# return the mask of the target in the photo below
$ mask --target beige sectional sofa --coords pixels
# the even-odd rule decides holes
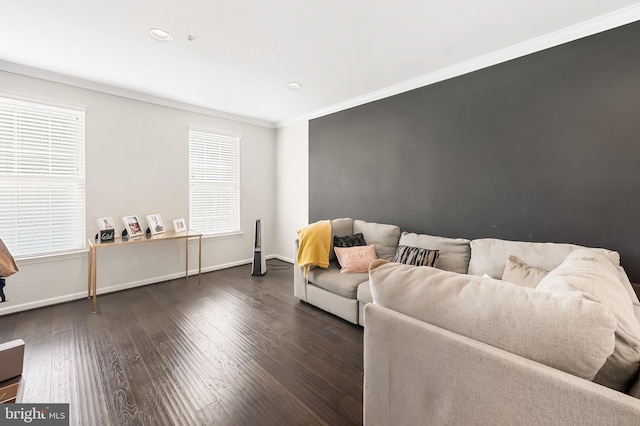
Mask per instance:
[[[397,227],[339,218],[332,233],[342,236],[362,231],[368,244],[385,243],[383,260],[374,262],[369,273],[346,278],[333,263],[328,270],[315,270],[306,281],[298,269],[294,291],[296,296],[350,321],[364,325],[364,424],[509,424],[542,425],[599,424],[640,424],[640,384],[638,380],[640,365],[640,303],[615,251],[566,244],[518,242],[495,239],[464,240],[401,232]],[[392,251],[390,242],[397,237],[397,244],[440,250],[437,268],[417,267],[388,262]],[[339,309],[331,304],[338,300]],[[333,293],[339,287],[342,294]]]
[[[313,305],[353,323],[364,325],[364,305],[372,302],[367,273],[349,274],[341,274],[336,261],[335,253],[330,249],[330,265],[328,269],[312,268],[307,278],[303,276],[302,268],[296,262],[294,266],[294,297]],[[460,238],[449,238],[404,232],[396,225],[383,224],[348,218],[331,219],[332,241],[334,236],[342,237],[362,232],[367,244],[374,244],[379,259],[392,260],[399,244],[439,250],[438,268],[455,272],[463,273],[467,271],[471,253],[469,240]],[[297,253],[299,243],[296,238],[295,247]]]
[[[366,425],[411,424],[633,425],[640,423],[640,386],[638,379],[640,364],[640,305],[623,271],[616,263],[617,253],[575,248],[533,288],[491,278],[395,264],[371,265],[370,284],[374,302],[366,306],[364,362],[364,417]]]
[[[392,260],[398,245],[403,245],[438,250],[439,258],[436,267],[442,270],[465,274],[478,275],[488,274],[492,278],[501,278],[510,254],[526,259],[529,264],[547,270],[551,270],[560,265],[570,252],[583,247],[575,244],[519,242],[488,238],[472,240],[413,233],[400,230],[397,225],[383,224],[348,218],[331,219],[331,238],[363,233],[367,244],[374,244],[379,259]],[[330,265],[328,269],[312,268],[305,279],[302,269],[294,258],[294,297],[313,305],[353,323],[364,325],[364,306],[373,301],[369,286],[367,273],[340,274],[332,244],[329,255]],[[617,252],[604,249],[596,249],[608,255],[613,262],[617,264],[624,279],[630,298],[638,300],[626,275],[619,265],[619,256]],[[298,249],[298,239],[295,243],[296,254]]]
[[[303,270],[297,263],[297,255],[294,270],[294,296],[301,300],[313,305],[355,324],[359,324],[359,305],[357,295],[361,284],[368,281],[368,273],[342,274],[338,268],[332,242],[329,256],[330,264],[328,269],[312,268],[306,278],[303,275]],[[358,233],[363,233],[366,243],[375,245],[376,253],[380,259],[392,260],[400,238],[400,227],[393,225],[380,224],[347,218],[331,219],[331,240],[335,236],[341,237]],[[295,246],[297,253],[300,242],[296,239]]]

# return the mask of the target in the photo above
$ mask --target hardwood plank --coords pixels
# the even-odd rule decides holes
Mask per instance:
[[[132,425],[141,424],[140,414],[137,409],[126,375],[116,349],[112,340],[108,329],[104,326],[94,330],[93,339],[95,343],[95,349],[96,357],[109,415],[112,424],[127,425]],[[113,315],[103,313],[102,317],[109,321],[106,315]]]
[[[77,399],[79,420],[77,424],[89,424],[94,425],[109,424],[109,417],[105,394],[100,374],[100,367],[97,359],[93,334],[89,329],[87,319],[95,320],[94,315],[86,312],[82,309],[76,309],[77,324],[74,328],[75,334],[75,370],[78,392]]]
[[[216,398],[202,379],[202,372],[201,372],[203,357],[189,340],[189,336],[182,330],[190,327],[188,321],[176,311],[164,311],[163,318],[155,316],[155,323],[160,325],[164,331],[167,338],[154,339],[155,346],[170,370],[174,372],[179,384],[190,396],[190,401],[197,411],[217,401]]]
[[[135,324],[130,323],[128,327],[120,327],[120,318],[131,318],[132,314],[127,305],[123,303],[118,306],[119,319],[111,317],[108,324],[114,347],[118,353],[124,374],[130,385],[132,396],[142,424],[149,425],[158,425],[167,424],[168,415],[163,404],[158,404],[159,398],[149,373],[131,335],[142,334]]]
[[[362,423],[363,329],[296,300],[292,295],[293,270],[290,264],[269,260],[267,275],[254,278],[248,265],[203,274],[201,288],[184,278],[99,296],[99,313],[91,314],[91,305],[86,299],[0,317],[0,341],[21,338],[26,341],[23,402],[70,402],[71,424],[112,425],[182,425],[327,424],[354,425]]]
[[[276,378],[254,361],[249,361],[241,366],[246,373],[245,376],[252,391],[256,395],[250,409],[254,416],[261,419],[262,424],[294,424],[301,419],[306,419],[305,424],[310,425],[324,425],[329,424],[322,420],[322,419]]]
[[[25,380],[22,391],[22,397],[24,401],[41,402],[45,403],[51,401],[51,376],[52,354],[51,346],[52,342],[52,309],[38,309],[34,311],[32,316],[26,315],[22,315],[22,319],[20,324],[24,331],[23,338],[25,342],[25,358],[24,363],[23,376],[29,375],[33,380]]]
[[[66,328],[53,334],[51,368],[51,383],[50,400],[46,402],[57,403],[69,403],[69,416],[70,424],[79,424],[79,415],[78,388],[76,375],[75,356],[75,342],[73,332],[71,328]]]
[[[269,328],[261,324],[258,317],[258,321],[251,322],[252,327],[248,328],[244,327],[245,321],[237,321],[231,324],[226,322],[225,335],[231,339],[233,348],[245,347],[253,357],[258,359],[271,370],[278,372],[278,376],[284,380],[303,398],[316,406],[318,410],[330,413],[335,410],[329,405],[337,395],[343,395],[343,390],[338,388],[349,384],[339,381],[337,386],[325,380],[326,374],[321,366],[317,366],[316,353],[302,351],[291,345],[278,334],[273,333]],[[212,301],[211,307],[207,312],[207,316],[216,318],[217,314],[216,309],[237,310],[235,306],[224,305],[218,298],[219,305]],[[342,423],[349,414],[345,413],[339,413],[336,417],[331,419],[333,423]],[[356,380],[359,394],[361,396],[361,372]],[[244,315],[241,313],[236,311],[236,315]],[[356,411],[356,415],[361,416],[360,412]],[[257,355],[256,348],[260,348]]]

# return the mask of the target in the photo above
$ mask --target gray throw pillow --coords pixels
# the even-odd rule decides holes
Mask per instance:
[[[341,236],[342,237],[334,236],[333,241],[333,245],[335,249],[335,247],[344,248],[360,246],[365,246],[367,245],[365,241],[363,233],[357,233],[353,235]],[[337,261],[338,265],[338,268],[342,268],[339,261]]]

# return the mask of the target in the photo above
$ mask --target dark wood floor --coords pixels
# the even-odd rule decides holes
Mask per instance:
[[[345,425],[362,423],[363,330],[293,298],[293,273],[290,264],[270,260],[267,275],[252,278],[249,265],[204,274],[201,289],[195,279],[181,279],[99,296],[97,314],[92,314],[90,301],[82,300],[0,317],[0,342],[21,338],[26,342],[24,381],[21,402],[45,403],[70,402],[71,425],[194,425],[198,424],[297,425],[318,424]]]

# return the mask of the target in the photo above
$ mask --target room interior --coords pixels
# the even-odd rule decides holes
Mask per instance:
[[[640,65],[636,55],[640,33],[640,3],[621,0],[593,6],[574,1],[543,5],[526,2],[496,2],[491,6],[414,5],[400,12],[393,3],[295,6],[276,0],[264,3],[190,5],[177,12],[169,2],[132,6],[123,1],[104,8],[68,2],[57,9],[43,1],[31,18],[19,4],[1,4],[0,35],[11,42],[0,48],[0,95],[86,109],[86,238],[97,233],[96,217],[160,213],[165,220],[189,217],[187,130],[192,127],[240,136],[241,233],[202,239],[202,273],[221,272],[252,263],[255,219],[262,219],[265,257],[287,264],[294,264],[296,231],[311,222],[342,216],[398,225],[404,230],[471,239],[485,237],[538,242],[563,242],[617,250],[631,282],[640,282],[640,256],[633,240],[640,230],[635,217],[640,177],[635,161],[640,153],[637,91]],[[0,304],[0,317],[86,298],[88,266],[86,249],[61,255],[19,259],[20,272],[7,279],[8,302]],[[99,294],[106,294],[180,279],[184,274],[184,246],[176,243],[124,248],[100,254]],[[149,28],[169,30],[175,40],[165,44],[148,36]],[[102,14],[120,23],[110,35],[103,32]],[[189,265],[198,265],[196,242],[190,242]],[[62,9],[74,6],[77,11],[64,22]]]

